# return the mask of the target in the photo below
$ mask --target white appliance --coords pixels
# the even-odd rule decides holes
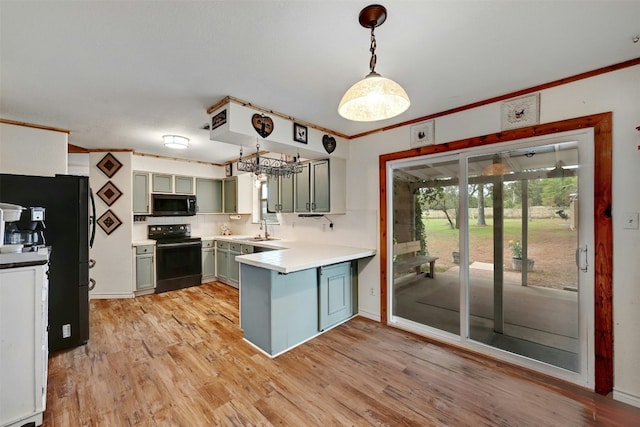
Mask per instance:
[[[21,214],[25,208],[21,206],[13,204],[5,203],[0,203],[0,246],[4,246],[5,234],[5,222],[14,222],[20,220]]]

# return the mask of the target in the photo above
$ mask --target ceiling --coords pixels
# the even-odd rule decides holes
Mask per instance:
[[[371,123],[354,123],[340,117],[335,110],[346,89],[368,73],[370,32],[358,24],[358,14],[367,1],[24,1],[0,1],[0,118],[71,130],[69,143],[88,149],[131,149],[144,153],[219,163],[237,158],[239,147],[210,140],[208,132],[200,128],[208,121],[207,108],[229,95],[347,135],[358,134],[640,57],[640,44],[632,41],[640,32],[640,1],[410,1],[386,0],[387,20],[377,31],[377,72],[400,83],[411,97],[411,107],[397,118]],[[179,151],[163,148],[160,136],[173,133],[191,138],[191,148]]]

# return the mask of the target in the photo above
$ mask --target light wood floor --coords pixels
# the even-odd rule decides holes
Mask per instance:
[[[238,291],[222,284],[212,283],[193,288],[132,299],[91,301],[91,338],[86,346],[54,354],[49,361],[49,379],[45,426],[181,426],[250,425],[325,426],[358,425],[421,426],[588,426],[603,425],[640,426],[640,410],[588,391],[471,354],[440,346],[425,339],[361,318],[356,318],[273,360],[260,353],[244,341],[238,325]]]

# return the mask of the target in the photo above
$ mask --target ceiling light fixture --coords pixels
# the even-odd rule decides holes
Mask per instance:
[[[169,148],[178,149],[184,149],[188,148],[189,144],[189,140],[188,138],[176,135],[164,135],[163,137],[164,145]]]
[[[371,29],[371,42],[370,49],[371,55],[370,64],[370,73],[364,78],[349,88],[340,101],[338,108],[339,115],[349,120],[367,122],[388,119],[401,114],[409,108],[410,102],[408,95],[400,85],[392,80],[383,77],[375,71],[377,57],[375,53],[376,43],[374,29],[385,22],[387,16],[386,7],[374,4],[366,7],[359,13],[359,22],[363,27]]]

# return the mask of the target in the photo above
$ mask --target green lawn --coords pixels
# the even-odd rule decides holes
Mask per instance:
[[[575,255],[577,231],[569,228],[568,222],[558,218],[551,219],[535,219],[528,222],[529,238],[528,257],[535,260],[534,271],[529,274],[531,284],[537,284],[543,286],[575,286],[576,279],[575,262]],[[427,247],[430,255],[438,256],[437,270],[443,271],[454,266],[451,255],[451,251],[458,251],[458,240],[459,230],[451,228],[447,220],[438,218],[434,219],[428,217],[424,220],[427,237]],[[494,263],[493,254],[493,220],[489,218],[486,226],[480,226],[474,223],[470,224],[469,230],[470,262]],[[504,219],[504,259],[503,263],[507,269],[511,268],[511,253],[508,244],[509,240],[521,240],[521,219]]]

